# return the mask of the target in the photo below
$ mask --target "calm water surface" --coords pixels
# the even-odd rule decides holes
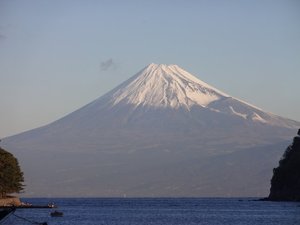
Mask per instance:
[[[60,218],[53,218],[49,215],[52,209],[19,209],[14,213],[18,216],[24,217],[28,220],[38,222],[46,222],[50,225],[72,225],[76,224],[85,225],[179,225],[222,225],[226,224],[233,225],[300,225],[300,203],[274,202],[267,202],[253,201],[249,199],[215,198],[147,198],[143,199],[121,198],[106,198],[76,199],[23,199],[23,201],[44,205],[53,202],[59,206],[58,210],[63,212],[64,216]],[[4,224],[31,224],[12,215]]]

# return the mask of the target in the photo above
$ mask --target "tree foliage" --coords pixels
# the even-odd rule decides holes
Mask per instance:
[[[279,162],[279,166],[273,170],[273,176],[271,182],[271,188],[269,198],[270,200],[289,201],[300,201],[300,137],[298,136],[293,139],[293,144],[288,147],[285,152],[282,158]]]
[[[23,173],[21,170],[17,159],[10,153],[1,148],[0,149],[0,198],[2,198],[6,196],[6,194],[13,193],[18,193],[22,191],[24,187],[23,182],[24,182]]]

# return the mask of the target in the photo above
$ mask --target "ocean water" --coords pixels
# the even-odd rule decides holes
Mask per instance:
[[[21,199],[34,204],[45,205],[52,201],[58,206],[58,210],[64,213],[64,217],[51,217],[50,213],[54,209],[17,209],[15,216],[11,215],[4,224],[18,224],[22,225],[45,222],[49,225],[72,225],[76,224],[81,225],[228,225],[300,225],[300,203],[253,201],[253,199],[219,198],[86,198],[46,199],[41,198],[37,199]]]

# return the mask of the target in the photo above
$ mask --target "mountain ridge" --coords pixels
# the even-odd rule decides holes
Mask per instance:
[[[129,79],[99,98],[62,118],[48,125],[3,139],[4,147],[14,153],[19,159],[27,180],[28,196],[39,196],[43,195],[62,196],[58,188],[63,188],[65,196],[91,196],[110,197],[123,196],[124,192],[128,196],[198,196],[263,196],[267,194],[272,170],[282,153],[281,144],[290,138],[300,123],[268,113],[230,96],[207,84],[175,65],[150,64]],[[232,178],[229,174],[236,174]],[[255,179],[261,183],[259,186]],[[224,176],[229,179],[224,181]],[[186,89],[190,90],[188,95]]]

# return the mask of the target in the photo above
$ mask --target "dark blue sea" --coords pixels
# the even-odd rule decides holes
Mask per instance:
[[[12,215],[5,222],[5,224],[18,224],[22,225],[46,222],[50,225],[72,225],[76,224],[81,225],[228,225],[300,225],[300,203],[253,201],[253,199],[219,198],[96,198],[46,199],[40,198],[38,199],[21,199],[24,201],[39,205],[45,205],[52,201],[58,206],[58,210],[64,213],[64,217],[51,217],[49,213],[55,209],[19,209]]]

